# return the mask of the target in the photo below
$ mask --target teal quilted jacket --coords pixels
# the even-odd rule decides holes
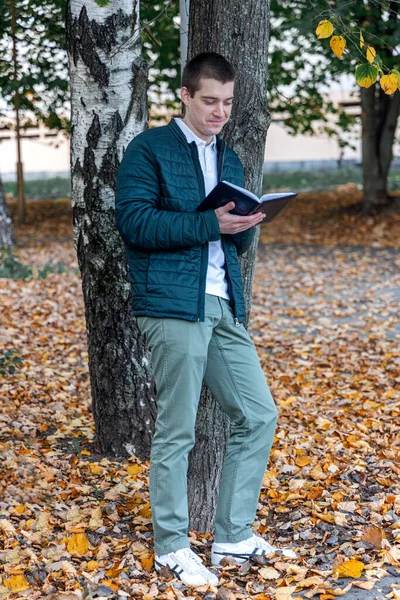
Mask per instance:
[[[116,225],[126,246],[129,274],[132,291],[133,315],[138,316],[169,317],[181,318],[193,321],[204,321],[205,288],[208,259],[208,242],[221,239],[226,261],[225,266],[231,304],[236,322],[244,322],[245,306],[238,256],[248,250],[255,228],[234,235],[220,234],[218,220],[214,211],[196,212],[196,208],[205,197],[204,180],[195,142],[189,143],[173,119],[168,125],[144,131],[129,143],[119,168],[115,207]],[[236,153],[217,137],[218,161],[218,180],[223,179],[240,186],[244,185],[243,167]]]

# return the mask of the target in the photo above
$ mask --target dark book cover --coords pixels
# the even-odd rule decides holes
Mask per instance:
[[[204,211],[219,208],[232,201],[235,201],[235,206],[229,213],[243,216],[247,216],[259,212],[266,214],[266,221],[269,222],[278,216],[294,199],[298,194],[294,192],[282,192],[266,194],[258,201],[256,196],[244,189],[224,181],[220,181],[197,208],[197,211]]]

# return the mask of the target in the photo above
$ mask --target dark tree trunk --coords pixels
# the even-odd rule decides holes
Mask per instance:
[[[145,128],[147,123],[146,93],[147,69],[140,55],[140,39],[138,17],[138,3],[131,0],[120,0],[101,7],[85,0],[69,0],[67,12],[67,35],[71,81],[72,129],[71,157],[73,218],[75,246],[81,271],[88,339],[89,359],[93,408],[97,437],[101,452],[108,455],[123,456],[134,454],[144,459],[149,455],[155,416],[154,390],[150,384],[149,356],[132,315],[130,289],[127,273],[126,256],[120,236],[115,226],[114,199],[117,170],[124,150],[131,139]]]
[[[378,84],[366,89],[361,88],[362,128],[363,196],[362,201],[362,212],[369,213],[390,203],[392,199],[387,193],[387,180],[391,162],[393,157],[392,152],[399,113],[400,101],[400,92],[396,91],[391,97],[385,94]],[[374,46],[385,66],[395,66],[393,52],[390,48],[395,46],[396,33],[398,26],[398,16],[399,6],[397,0],[392,0],[389,4],[389,12],[385,27],[386,44],[380,37],[375,40]],[[366,12],[361,11],[359,19],[360,28],[364,26],[365,19],[373,29],[377,30],[378,24],[383,22],[383,13],[385,9],[381,3],[368,2],[365,6]]]
[[[387,191],[387,182],[391,161],[393,157],[392,152],[400,105],[400,92],[396,91],[393,96],[389,96],[376,86],[371,86],[370,88],[361,90],[362,121],[362,156],[363,178],[363,189],[362,208],[365,213],[388,204],[391,199]]]
[[[188,58],[202,51],[213,51],[221,53],[231,62],[236,70],[235,97],[231,119],[225,127],[223,137],[238,153],[244,165],[246,174],[246,187],[259,195],[262,187],[262,169],[266,137],[270,119],[267,108],[267,56],[269,37],[269,0],[191,0],[190,4]],[[225,448],[229,433],[229,422],[204,385],[201,398],[196,425],[196,444],[189,457],[188,489],[190,512],[190,528],[202,531],[209,531],[213,528],[214,516]],[[251,304],[253,273],[259,232],[257,231],[253,244],[241,261],[247,310],[246,321],[248,326]]]
[[[10,212],[6,203],[5,195],[1,177],[0,178],[0,248],[10,248],[16,245],[16,241],[11,217]]]

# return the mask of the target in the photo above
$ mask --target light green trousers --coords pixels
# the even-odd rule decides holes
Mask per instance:
[[[262,482],[273,440],[277,417],[277,410],[267,385],[255,347],[243,325],[236,326],[229,301],[206,293],[205,322],[192,322],[182,319],[168,318],[136,317],[142,335],[146,336],[151,353],[152,364],[157,393],[157,415],[150,459],[150,497],[154,534],[154,549],[157,556],[189,546],[187,484],[188,455],[195,442],[195,424],[203,378],[222,410],[232,419],[231,435],[227,445],[216,511],[214,541],[219,542],[238,542],[253,536],[250,527],[254,520]]]

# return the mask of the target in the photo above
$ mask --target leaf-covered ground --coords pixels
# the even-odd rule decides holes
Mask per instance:
[[[217,587],[191,588],[153,571],[151,515],[148,494],[148,465],[133,458],[124,462],[111,461],[97,455],[91,411],[83,301],[72,238],[70,209],[67,201],[29,202],[28,224],[17,228],[19,260],[35,268],[32,281],[0,279],[2,346],[17,350],[24,361],[14,374],[2,378],[0,528],[0,598],[62,599],[117,598],[167,599],[204,598],[208,600],[317,598],[323,600],[359,592],[358,598],[400,598],[400,327],[399,322],[400,278],[400,216],[397,209],[376,217],[360,217],[349,207],[360,194],[350,186],[331,193],[303,195],[283,217],[262,229],[255,278],[251,332],[280,413],[269,469],[265,475],[255,529],[275,544],[296,548],[298,560],[273,557],[265,564],[227,565]],[[209,565],[212,536],[191,532],[192,545]],[[36,274],[47,263],[62,262],[68,272],[39,279]],[[385,579],[393,583],[383,593]]]

